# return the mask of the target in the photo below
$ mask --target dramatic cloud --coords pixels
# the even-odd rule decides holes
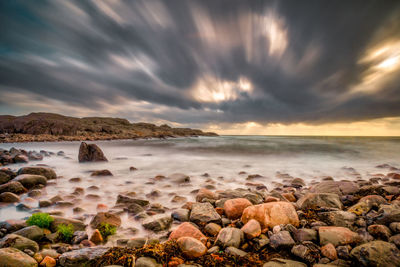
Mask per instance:
[[[347,123],[400,116],[400,1],[349,1],[236,1],[232,0],[210,1],[152,0],[118,1],[114,0],[70,1],[0,1],[0,113],[19,114],[34,111],[48,111],[78,116],[101,115],[125,117],[133,121],[149,121],[179,125],[216,127],[217,124],[243,126],[289,124],[319,125],[329,123]]]

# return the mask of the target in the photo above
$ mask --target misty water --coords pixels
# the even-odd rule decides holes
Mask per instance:
[[[240,188],[255,188],[245,183],[264,184],[270,191],[288,176],[303,178],[307,182],[320,181],[323,177],[330,176],[336,180],[347,179],[370,178],[379,173],[385,174],[390,170],[376,168],[377,165],[386,163],[400,168],[400,138],[392,137],[293,137],[271,136],[222,136],[218,137],[179,138],[163,140],[156,139],[140,140],[96,141],[110,162],[78,164],[78,153],[80,142],[9,143],[0,144],[0,148],[9,149],[13,147],[29,150],[65,151],[65,156],[57,156],[45,157],[41,162],[31,162],[27,165],[45,164],[55,169],[59,179],[49,181],[48,185],[42,190],[42,196],[27,204],[37,209],[39,199],[47,199],[60,194],[66,201],[77,186],[85,189],[85,194],[97,194],[101,200],[93,200],[82,197],[74,200],[75,205],[86,210],[83,214],[73,214],[72,207],[64,208],[54,207],[42,208],[43,211],[61,211],[68,217],[85,216],[87,224],[95,213],[98,203],[106,204],[110,208],[114,207],[118,194],[136,192],[136,198],[149,199],[151,203],[159,203],[168,208],[168,212],[183,205],[184,202],[172,203],[171,199],[176,195],[186,197],[188,201],[194,201],[195,195],[192,191],[208,185],[217,190]],[[174,184],[168,179],[152,182],[152,178],[158,175],[168,176],[174,173],[183,173],[190,176],[191,182],[185,186]],[[25,218],[29,213],[16,211],[15,204],[0,207],[0,220]],[[122,229],[133,227],[140,229],[136,236],[151,235],[143,230],[140,223],[127,215],[122,214]],[[91,170],[108,169],[113,173],[113,177],[90,177]],[[157,189],[162,193],[159,197],[150,198],[145,195]],[[263,176],[250,181],[245,179],[251,174],[258,174]],[[16,164],[9,167],[16,170],[28,164]],[[70,178],[80,177],[82,181],[71,183]],[[94,185],[100,188],[91,192],[88,188]],[[119,235],[128,234],[128,230],[120,230]],[[133,171],[128,170],[132,165],[139,170]],[[210,177],[204,177],[204,173],[208,173]]]

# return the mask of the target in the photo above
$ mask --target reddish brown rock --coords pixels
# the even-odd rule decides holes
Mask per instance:
[[[181,224],[170,234],[169,238],[170,240],[174,239],[178,239],[182,237],[191,237],[196,239],[200,241],[205,244],[207,240],[207,237],[197,228],[192,224],[188,222],[185,222]]]
[[[299,224],[299,219],[296,211],[292,203],[287,202],[283,202],[273,202],[256,205],[247,207],[243,212],[241,219],[244,224],[253,219],[257,220],[260,224],[262,229],[271,228],[277,225],[284,224],[291,224],[297,227]]]
[[[331,243],[335,246],[341,245],[354,244],[360,242],[360,236],[356,233],[347,228],[343,227],[329,226],[323,226],[318,229],[319,233],[320,243],[322,246]]]
[[[337,252],[334,245],[330,243],[329,243],[324,246],[321,247],[321,254],[326,257],[330,259],[331,260],[336,260],[338,258],[337,253]]]
[[[113,176],[113,175],[109,170],[103,169],[105,170],[97,170],[92,172],[91,175],[92,176]]]
[[[217,199],[217,198],[216,194],[209,190],[205,188],[201,188],[197,194],[196,197],[196,201],[198,202],[202,202],[203,199]]]
[[[49,256],[47,256],[40,262],[40,266],[49,267],[55,267],[56,265],[56,260]]]
[[[237,219],[241,217],[243,212],[247,207],[252,206],[252,204],[248,199],[242,198],[237,198],[235,199],[231,199],[227,200],[224,204],[224,211],[226,215],[229,219]]]
[[[98,229],[95,229],[95,230],[92,234],[89,240],[95,244],[97,245],[102,243],[104,241],[102,236]]]
[[[276,202],[280,201],[280,199],[275,197],[269,196],[267,196],[264,201],[266,203],[272,202]]]
[[[79,153],[78,158],[79,162],[108,161],[106,157],[104,155],[101,149],[95,144],[88,144],[84,142],[82,142],[79,149]]]
[[[203,256],[207,251],[207,247],[201,242],[193,237],[189,237],[185,236],[186,237],[182,237],[177,240],[177,243],[183,254],[188,258],[195,258]]]
[[[114,226],[119,227],[121,224],[121,220],[119,216],[118,215],[107,212],[98,212],[95,217],[91,220],[90,225],[91,227],[96,229],[103,223],[107,223]]]
[[[292,194],[294,193],[282,193],[282,196],[287,200],[291,202],[296,202],[296,197]]]
[[[241,229],[244,233],[247,238],[250,239],[257,237],[261,234],[261,226],[259,222],[253,219],[252,219],[246,223]]]

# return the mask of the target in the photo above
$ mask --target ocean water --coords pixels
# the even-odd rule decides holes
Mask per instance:
[[[60,156],[45,157],[43,161],[30,163],[27,165],[44,164],[54,168],[59,178],[42,190],[42,199],[47,199],[59,194],[67,200],[76,187],[86,188],[85,194],[97,194],[101,199],[97,201],[87,199],[83,196],[75,201],[77,206],[86,209],[84,215],[87,223],[96,212],[97,204],[102,203],[111,208],[115,203],[118,194],[131,192],[135,192],[137,198],[145,198],[153,189],[161,192],[159,197],[149,198],[152,203],[159,203],[171,210],[180,207],[184,203],[172,203],[171,199],[176,195],[186,197],[188,201],[194,201],[195,195],[190,192],[206,185],[212,186],[217,190],[232,188],[248,188],[247,182],[262,184],[272,189],[286,177],[301,177],[307,182],[319,181],[322,177],[331,176],[336,180],[347,179],[369,178],[379,173],[386,174],[389,170],[375,167],[385,163],[400,169],[400,137],[311,137],[277,136],[221,136],[165,139],[99,141],[91,142],[100,146],[110,162],[80,164],[77,159],[80,142],[3,143],[0,148],[10,149],[12,147],[38,151],[42,149],[53,152],[64,151],[66,157]],[[191,182],[185,186],[174,184],[168,179],[151,183],[147,183],[157,175],[169,176],[174,173],[183,173],[190,176]],[[14,204],[0,207],[0,220],[22,218],[30,214],[24,212],[17,212]],[[152,234],[143,230],[139,222],[125,214],[122,216],[123,228],[134,227],[140,229],[138,236]],[[100,169],[108,169],[113,173],[113,177],[90,177],[90,171]],[[66,216],[75,217],[71,208],[61,208],[49,207],[42,211],[62,210]],[[262,177],[249,181],[245,178],[250,174],[258,174]],[[69,178],[80,177],[83,181],[76,183],[70,183]],[[16,164],[8,166],[15,170],[27,164]],[[99,186],[99,191],[89,191],[88,186]],[[38,205],[38,201],[27,203],[35,209]],[[131,166],[137,167],[137,171],[128,171]],[[204,177],[203,173],[209,173],[209,178]]]

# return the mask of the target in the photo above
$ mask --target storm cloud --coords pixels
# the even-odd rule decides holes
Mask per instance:
[[[61,1],[0,1],[0,113],[15,114],[28,111],[48,111],[79,116],[104,114],[128,118],[132,121],[163,121],[191,126],[213,123],[241,123],[251,121],[262,123],[295,123],[320,124],[334,122],[349,122],[400,116],[400,1],[355,1],[251,1],[215,0],[183,1],[179,0],[157,1],[150,0],[120,1]]]

